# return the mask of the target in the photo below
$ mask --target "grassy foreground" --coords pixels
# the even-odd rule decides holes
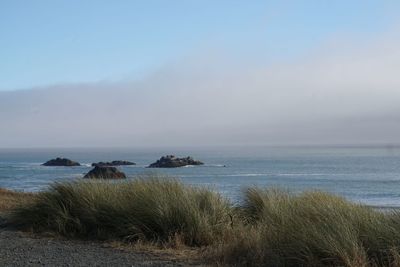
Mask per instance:
[[[17,206],[21,205],[26,202],[31,201],[34,196],[34,194],[28,193],[18,192],[0,188],[0,213],[2,212],[6,212],[16,207]]]
[[[187,246],[194,247],[204,247],[205,255],[209,262],[214,264],[234,266],[400,266],[400,214],[379,212],[332,195],[319,192],[308,192],[296,195],[281,191],[250,188],[245,191],[242,205],[236,207],[216,192],[203,188],[196,188],[184,185],[175,180],[161,179],[138,179],[138,180],[114,183],[103,181],[86,181],[54,184],[49,190],[38,194],[29,202],[23,202],[13,209],[8,218],[9,223],[35,231],[52,231],[65,236],[96,239],[166,243],[178,241]]]

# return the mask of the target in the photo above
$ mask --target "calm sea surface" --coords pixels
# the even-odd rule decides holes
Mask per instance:
[[[185,183],[195,185],[204,185],[214,188],[235,201],[240,200],[241,190],[246,187],[255,185],[270,187],[278,187],[295,191],[315,189],[336,193],[354,201],[378,207],[400,207],[400,148],[378,147],[369,148],[365,147],[351,148],[336,147],[288,148],[265,147],[253,148],[237,148],[149,149],[7,149],[0,149],[0,187],[25,191],[36,191],[44,189],[55,181],[81,179],[83,175],[91,169],[90,164],[97,161],[128,160],[138,163],[134,166],[119,167],[131,178],[148,173],[165,174],[179,178]],[[166,154],[174,154],[178,156],[191,156],[204,162],[205,166],[187,167],[172,169],[147,169],[146,166]],[[58,156],[66,157],[80,162],[84,166],[78,167],[46,167],[39,164]]]

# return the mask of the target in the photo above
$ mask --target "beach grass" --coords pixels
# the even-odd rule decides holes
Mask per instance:
[[[20,192],[8,190],[3,188],[0,188],[0,213],[4,213],[9,211],[16,207],[17,206],[23,204],[32,200],[32,199],[35,195],[31,193]]]
[[[272,189],[248,188],[244,194],[244,202],[240,209],[241,225],[234,230],[225,242],[212,250],[213,260],[229,265],[246,266],[400,266],[399,256],[400,240],[400,218],[397,212],[385,213],[364,206],[355,204],[333,195],[320,192],[307,192],[295,195],[281,190]]]
[[[38,232],[43,231],[51,231],[69,237],[92,239],[146,242],[165,244],[175,242],[187,247],[200,247],[205,260],[212,264],[233,266],[400,266],[400,215],[396,212],[384,212],[350,202],[340,197],[321,192],[313,191],[297,194],[275,189],[249,188],[245,190],[241,204],[233,204],[213,190],[185,185],[175,179],[153,178],[142,178],[134,180],[119,182],[95,181],[84,181],[53,184],[48,190],[38,193],[32,201],[16,206],[9,215],[8,221],[16,226]]]
[[[48,191],[39,193],[34,202],[19,207],[11,213],[9,221],[24,228],[30,228],[36,231],[53,231],[62,235],[67,236],[100,239],[105,240],[114,239],[130,241],[143,240],[154,242],[166,242],[176,239],[188,246],[202,246],[211,244],[223,231],[230,222],[229,215],[231,208],[227,200],[213,191],[184,185],[176,180],[150,179],[138,179],[126,182],[86,181],[53,184]]]

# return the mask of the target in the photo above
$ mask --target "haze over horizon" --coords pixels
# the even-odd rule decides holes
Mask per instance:
[[[14,1],[0,4],[0,34],[2,41],[0,52],[0,120],[1,124],[0,147],[157,146],[245,145],[360,144],[400,144],[400,138],[400,49],[399,21],[400,1],[298,1],[288,1],[220,2],[204,1],[196,3],[151,1],[139,4],[128,1],[82,3],[78,1],[42,1],[32,2]]]

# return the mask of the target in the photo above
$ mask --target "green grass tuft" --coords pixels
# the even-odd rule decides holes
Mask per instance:
[[[231,234],[230,241],[220,245],[218,249],[213,251],[213,256],[221,262],[229,265],[246,266],[394,266],[399,262],[398,251],[400,244],[400,217],[395,213],[383,213],[367,207],[348,202],[342,198],[325,193],[317,192],[308,192],[296,195],[277,190],[264,190],[256,188],[251,188],[245,191],[244,205],[239,209],[243,225],[237,228],[235,233]]]
[[[54,231],[62,235],[69,236],[102,239],[143,240],[165,242],[177,236],[187,245],[194,246],[208,245],[213,242],[230,222],[230,207],[227,201],[218,194],[206,189],[199,189],[184,185],[175,180],[147,179],[139,179],[132,181],[116,183],[104,181],[85,181],[55,184],[47,191],[39,193],[34,202],[20,207],[13,211],[9,220],[13,224],[39,231]]]

